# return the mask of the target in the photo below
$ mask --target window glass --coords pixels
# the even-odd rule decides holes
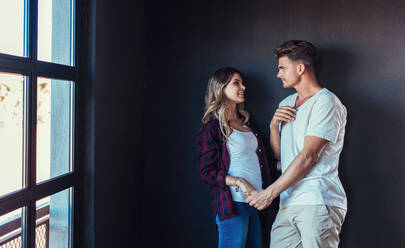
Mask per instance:
[[[0,47],[0,53],[4,53],[12,55],[20,56],[24,56],[25,48],[24,50],[25,38],[25,26],[24,22],[25,2],[24,0],[0,0],[0,28],[1,32]]]
[[[69,81],[49,79],[40,77],[38,80],[37,95],[38,93],[37,102],[38,109],[37,112],[37,183],[55,177],[71,172],[72,152],[72,137],[73,95],[73,82]]]
[[[36,206],[37,211],[36,226],[36,248],[49,247],[68,248],[71,242],[72,210],[71,197],[71,188],[67,189],[37,201]]]
[[[17,209],[1,216],[0,217],[0,247],[2,248],[15,247],[22,247],[22,239],[21,235],[22,231],[22,208]]]
[[[74,33],[73,26],[74,20],[72,0],[38,0],[38,60],[66,65],[73,65],[74,39],[73,35]]]
[[[0,155],[0,196],[7,194],[20,189],[23,187],[24,147],[24,87],[25,77],[17,74],[0,73]]]

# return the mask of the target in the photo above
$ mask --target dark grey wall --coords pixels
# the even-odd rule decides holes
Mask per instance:
[[[144,140],[145,158],[143,217],[143,241],[147,241],[149,247],[216,247],[215,231],[210,214],[208,188],[199,181],[194,138],[199,127],[203,106],[203,97],[208,77],[217,68],[227,65],[236,67],[244,73],[248,91],[248,109],[258,121],[263,132],[268,135],[267,125],[278,103],[293,91],[282,89],[280,81],[276,79],[276,61],[272,56],[272,51],[279,42],[291,39],[304,39],[313,42],[321,51],[319,78],[323,85],[335,93],[348,108],[348,123],[344,149],[341,160],[341,178],[348,195],[349,211],[343,228],[341,247],[405,247],[405,152],[405,136],[404,127],[405,105],[405,25],[402,19],[405,13],[405,2],[399,0],[379,1],[331,1],[310,0],[300,1],[155,1],[147,6],[147,40],[148,44],[147,83],[145,98]],[[102,130],[106,135],[105,140],[117,141],[115,137],[107,126]],[[109,97],[105,96],[106,103],[98,111],[115,112],[107,105]],[[117,96],[126,97],[128,93],[113,89]],[[127,118],[120,117],[121,125],[126,125]],[[114,145],[126,145],[119,142]]]
[[[79,88],[80,121],[84,126],[81,132],[80,144],[81,154],[81,187],[79,191],[77,219],[77,247],[95,248],[114,247],[134,247],[140,243],[141,227],[142,176],[143,132],[143,116],[142,93],[146,78],[146,12],[145,1],[125,1],[92,0],[80,2],[78,10],[83,13],[79,36],[80,40],[79,63],[81,78]]]

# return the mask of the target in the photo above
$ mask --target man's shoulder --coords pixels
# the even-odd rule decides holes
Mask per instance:
[[[297,94],[298,93],[293,93],[295,94],[292,94],[286,97],[279,103],[279,107],[282,106],[291,105],[292,100],[296,98]]]
[[[340,106],[344,107],[339,98],[332,92],[325,88],[320,92],[319,91],[319,95],[316,101],[317,104],[326,104],[335,105],[336,107],[340,107]]]
[[[334,102],[336,98],[337,98],[335,94],[328,90],[329,89],[324,88],[321,92],[320,91],[317,100],[317,102],[324,103],[330,103]]]
[[[339,116],[343,119],[345,119],[347,115],[347,111],[346,108],[337,96],[332,92],[324,88],[319,94],[317,98],[314,102],[313,105],[313,109],[316,109],[317,112],[321,111],[330,112],[332,109],[337,111],[334,113],[339,113]]]

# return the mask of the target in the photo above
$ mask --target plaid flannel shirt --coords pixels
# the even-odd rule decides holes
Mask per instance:
[[[230,189],[225,183],[225,177],[229,169],[230,157],[226,145],[225,139],[220,130],[219,121],[217,120],[212,120],[202,126],[196,138],[197,148],[199,152],[200,177],[202,181],[210,185],[212,202],[211,203],[214,217],[218,214],[219,220],[225,220],[237,216]],[[248,125],[257,138],[258,146],[256,152],[259,160],[261,171],[263,189],[270,185],[273,181],[270,175],[270,169],[264,146],[260,136],[253,125],[248,121]]]

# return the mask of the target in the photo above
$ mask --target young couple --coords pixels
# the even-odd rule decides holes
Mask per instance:
[[[278,60],[278,77],[282,82],[284,88],[294,88],[297,92],[282,100],[270,122],[270,142],[274,155],[281,163],[282,175],[275,181],[271,181],[269,165],[262,140],[244,107],[246,87],[241,73],[233,68],[222,68],[213,73],[208,83],[205,99],[206,103],[202,120],[203,125],[197,136],[201,179],[210,186],[213,212],[216,221],[219,237],[219,247],[262,247],[261,238],[262,231],[258,212],[267,208],[276,197],[280,196],[280,208],[271,229],[271,248],[284,248],[296,247],[313,248],[338,247],[339,235],[347,210],[346,195],[338,176],[338,163],[343,144],[346,121],[346,109],[337,97],[325,88],[320,88],[315,75],[314,61],[317,55],[316,47],[307,41],[291,40],[278,46],[274,53]]]

